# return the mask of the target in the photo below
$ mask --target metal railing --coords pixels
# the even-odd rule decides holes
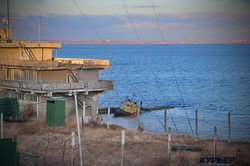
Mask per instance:
[[[0,66],[7,66],[27,68],[62,68],[68,68],[76,65],[84,68],[108,68],[110,64],[108,60],[89,59],[83,59],[65,58],[55,58],[52,60],[37,60],[39,61],[29,60],[11,59],[0,59]]]

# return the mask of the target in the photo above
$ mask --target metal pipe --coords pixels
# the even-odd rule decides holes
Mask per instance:
[[[80,165],[83,166],[82,152],[81,143],[80,129],[79,118],[78,112],[77,97],[77,93],[78,92],[74,91],[74,98],[75,102],[76,116],[77,123],[78,137],[79,150],[80,158]]]
[[[38,43],[40,43],[40,42],[41,38],[40,40],[41,28],[41,17],[42,19],[41,13],[38,19]]]
[[[1,113],[1,120],[0,118],[1,122],[1,139],[3,139],[3,113]]]

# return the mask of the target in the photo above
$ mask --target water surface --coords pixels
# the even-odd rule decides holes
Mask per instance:
[[[144,45],[128,44],[123,45],[115,44],[106,45],[96,44],[65,44],[58,51],[58,57],[77,58],[109,59],[111,64],[109,69],[100,70],[100,80],[114,80],[114,90],[99,95],[99,107],[106,107],[110,101],[112,106],[118,106],[126,97],[135,95],[136,101],[143,101],[143,107],[168,105],[175,106],[175,109],[168,110],[167,126],[172,128],[176,132],[192,134],[195,129],[195,115],[194,111],[198,109],[199,119],[199,135],[203,137],[209,137],[213,136],[213,127],[217,127],[219,137],[223,139],[227,139],[227,113],[231,113],[232,139],[250,140],[250,53],[250,44],[176,44],[166,45],[148,44]],[[164,110],[141,113],[140,122],[145,131],[164,132],[163,126]],[[112,123],[119,124],[126,127],[137,128],[137,118],[121,118],[111,118]],[[106,120],[108,116],[104,115],[102,119]]]

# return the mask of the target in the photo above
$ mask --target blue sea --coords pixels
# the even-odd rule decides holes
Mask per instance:
[[[231,136],[233,140],[250,140],[250,44],[170,44],[166,45],[154,44],[145,44],[141,45],[133,44],[110,44],[106,45],[102,44],[64,44],[58,51],[57,56],[67,58],[110,59],[110,69],[101,70],[99,76],[100,80],[114,80],[114,90],[108,91],[104,94],[99,94],[99,107],[106,107],[110,102],[112,106],[118,106],[127,96],[131,97],[134,95],[137,102],[142,101],[143,107],[161,106],[168,105],[176,107],[167,111],[167,127],[171,127],[174,132],[179,133],[184,133],[193,135],[195,132],[195,110],[198,110],[198,131],[200,137],[213,137],[214,126],[217,126],[217,134],[220,139],[227,139],[228,133],[228,111],[231,115]],[[141,125],[145,131],[164,133],[164,110],[156,110],[158,111],[145,112],[140,115],[140,121]],[[117,118],[111,117],[111,123],[121,125],[128,128],[137,128],[137,119],[122,117]],[[104,121],[107,121],[107,115],[103,115]]]

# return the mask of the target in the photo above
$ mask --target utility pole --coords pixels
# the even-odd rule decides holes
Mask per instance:
[[[11,29],[10,24],[10,4],[9,0],[7,0],[7,41],[8,43],[11,39],[11,38],[10,35],[11,37],[10,31],[10,27]]]
[[[38,43],[40,43],[40,42],[41,38],[40,40],[41,32],[41,20],[42,18],[41,13],[39,17],[38,20],[39,18],[38,23]]]

